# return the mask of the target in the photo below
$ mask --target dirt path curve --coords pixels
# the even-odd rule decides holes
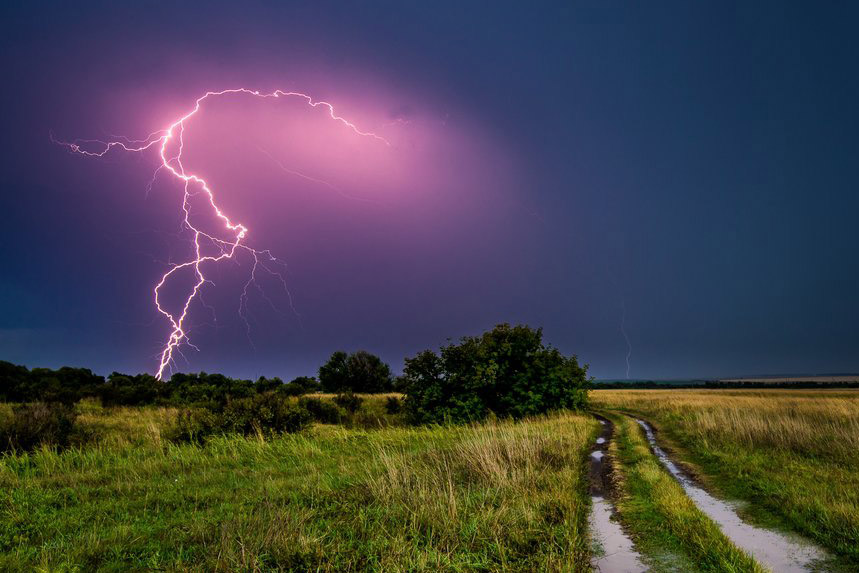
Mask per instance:
[[[608,446],[613,434],[613,424],[601,416],[595,416],[603,427],[591,453],[589,471],[592,511],[590,515],[590,524],[595,540],[599,545],[598,554],[592,560],[593,569],[602,573],[639,573],[647,571],[647,567],[642,564],[630,538],[624,532],[615,516],[615,510],[608,496],[610,485],[610,469],[606,459]]]
[[[643,429],[653,452],[664,466],[679,482],[688,496],[698,507],[704,513],[719,525],[725,535],[738,547],[746,551],[762,564],[779,573],[798,573],[815,571],[815,563],[825,558],[826,554],[820,549],[796,536],[788,535],[754,526],[742,521],[731,504],[714,497],[696,484],[666,453],[657,443],[655,434],[650,424],[640,419],[635,419]]]

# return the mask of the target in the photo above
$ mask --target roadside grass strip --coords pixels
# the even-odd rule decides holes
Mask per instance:
[[[798,533],[830,552],[825,570],[859,571],[859,456],[859,390],[747,390],[729,391],[703,390],[675,391],[649,390],[645,391],[599,391],[592,393],[595,406],[641,417],[657,425],[660,440],[695,468],[694,474],[707,488],[729,499],[747,502],[739,511],[743,519],[770,529]]]
[[[617,506],[622,518],[630,529],[643,553],[651,558],[654,570],[684,570],[733,573],[762,573],[768,570],[731,542],[714,522],[703,513],[685,493],[682,487],[662,466],[651,451],[643,432],[635,421],[624,416],[610,415],[616,427],[615,438],[609,448],[615,463],[616,485],[621,493]],[[681,554],[681,563],[664,563],[671,553]]]

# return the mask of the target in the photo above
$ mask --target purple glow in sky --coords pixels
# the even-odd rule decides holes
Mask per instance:
[[[772,373],[844,373],[859,370],[859,321],[855,173],[859,49],[852,26],[858,7],[846,4],[810,11],[804,3],[669,4],[551,3],[537,8],[521,3],[470,3],[214,2],[206,3],[6,3],[0,23],[0,55],[5,89],[0,91],[0,269],[0,359],[34,367],[85,366],[102,373],[156,371],[172,325],[152,304],[153,285],[173,265],[194,259],[193,237],[183,222],[183,184],[163,171],[152,181],[159,149],[86,158],[57,146],[48,138],[112,140],[118,135],[139,139],[180,119],[206,91],[238,87],[302,92],[333,104],[340,116],[390,142],[376,145],[300,99],[236,97],[209,99],[184,129],[183,166],[208,181],[222,211],[249,230],[242,244],[277,256],[287,287],[263,270],[243,295],[254,260],[247,251],[209,267],[201,294],[192,304],[188,333],[199,352],[185,346],[174,367],[246,377],[312,375],[334,349],[374,351],[399,372],[405,357],[504,321],[544,327],[545,339],[608,378],[725,377]],[[194,272],[163,285],[164,309],[175,316],[195,282]],[[193,223],[225,240],[236,237],[208,217],[204,196],[191,197]]]
[[[214,266],[247,260],[246,278],[238,298],[238,313],[253,346],[249,313],[250,296],[257,296],[276,312],[280,310],[261,284],[262,277],[277,281],[288,297],[290,310],[298,316],[285,275],[286,263],[275,256],[269,248],[248,246],[251,229],[242,221],[255,219],[256,213],[289,210],[289,201],[277,196],[260,197],[247,189],[273,185],[266,180],[272,167],[258,164],[261,154],[294,180],[291,185],[321,187],[349,201],[366,201],[383,207],[385,195],[396,194],[398,189],[419,193],[427,185],[448,190],[455,181],[468,180],[465,173],[453,174],[454,180],[445,181],[446,166],[433,164],[439,153],[425,154],[435,145],[455,150],[458,158],[466,157],[472,167],[480,164],[472,151],[464,148],[451,129],[435,134],[412,118],[396,117],[369,131],[338,113],[333,104],[296,91],[277,90],[266,92],[244,87],[206,91],[187,112],[140,140],[121,135],[103,139],[54,140],[75,154],[102,160],[112,152],[157,154],[158,164],[146,188],[150,192],[164,175],[181,188],[179,240],[188,242],[189,255],[170,262],[153,288],[153,304],[169,325],[169,334],[158,359],[156,375],[160,379],[172,373],[180,356],[188,365],[187,350],[201,351],[189,336],[202,312],[216,321],[219,310],[205,301],[215,284],[210,278]],[[214,187],[213,179],[226,183],[239,192]],[[242,213],[241,221],[234,213]]]

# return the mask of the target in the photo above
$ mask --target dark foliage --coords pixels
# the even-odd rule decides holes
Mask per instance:
[[[177,415],[174,426],[165,433],[166,437],[172,441],[180,443],[184,442],[201,443],[209,436],[219,433],[226,433],[221,428],[221,421],[219,415],[206,408],[187,408],[180,411]]]
[[[246,435],[261,434],[268,436],[283,433],[295,433],[306,429],[312,421],[312,417],[308,410],[290,401],[286,397],[275,394],[262,394],[247,398],[228,401],[221,414],[222,422],[222,428],[227,431]]]
[[[492,413],[500,417],[520,418],[559,409],[577,409],[586,406],[589,383],[585,367],[580,367],[575,356],[565,357],[556,349],[542,343],[542,329],[502,324],[478,337],[464,337],[459,344],[450,344],[441,348],[440,354],[427,350],[405,361],[406,396],[405,403],[406,414],[412,423],[461,422],[480,420]]]
[[[99,397],[105,381],[103,377],[95,375],[89,369],[65,367],[55,370],[40,368],[29,369],[0,360],[0,401],[13,402],[59,402],[70,404],[87,397]]]
[[[293,397],[304,395],[307,392],[305,388],[299,385],[290,382],[281,386],[278,390],[278,393],[284,396]]]
[[[287,396],[300,396],[312,392],[316,392],[321,388],[315,378],[302,376],[297,378],[286,384],[284,384],[278,388],[278,392],[279,392]]]
[[[386,399],[385,405],[385,409],[387,413],[392,415],[401,413],[402,407],[402,402],[397,396],[391,396]]]
[[[320,392],[322,388],[318,380],[314,377],[300,376],[293,379],[290,384],[296,385],[304,388],[306,394],[307,393]]]
[[[404,393],[405,389],[407,385],[407,379],[402,375],[398,375],[393,380],[391,389],[393,392]]]
[[[315,421],[322,423],[334,424],[341,423],[348,414],[336,404],[330,401],[314,397],[303,397],[299,399],[298,404],[308,410]]]
[[[286,396],[270,392],[234,400],[230,400],[221,408],[195,408],[183,410],[178,414],[176,424],[169,437],[175,441],[183,442],[188,441],[199,442],[214,434],[224,434],[261,435],[268,438],[283,433],[296,433],[304,430],[311,424],[313,417],[306,408],[289,400]]]
[[[106,379],[86,369],[64,367],[57,370],[38,368],[32,370],[6,362],[0,361],[0,402],[58,402],[70,404],[85,398],[100,398],[105,406],[131,406],[157,404],[182,406],[191,405],[209,407],[222,407],[229,401],[274,392],[287,396],[297,396],[320,390],[320,385],[313,377],[299,377],[285,385],[280,378],[260,378],[255,382],[202,372],[189,374],[181,373],[174,374],[168,381],[162,382],[148,374],[130,375],[114,372]]]
[[[334,397],[334,403],[353,415],[360,407],[363,401],[363,399],[351,392],[344,392]]]
[[[76,416],[74,407],[57,402],[52,403],[34,402],[35,403],[18,404],[13,407],[13,416],[6,420],[0,421],[0,451],[27,451],[35,449],[43,445],[62,448],[70,445],[74,436]]]
[[[108,378],[100,393],[104,406],[125,405],[133,405],[152,404],[168,396],[165,385],[149,374],[140,374],[132,376],[114,372]]]
[[[365,351],[360,351],[350,354],[340,351],[333,353],[329,359],[319,370],[319,381],[324,392],[337,393],[347,391],[362,393],[377,393],[390,391],[392,387],[392,376],[390,367],[377,356]]]

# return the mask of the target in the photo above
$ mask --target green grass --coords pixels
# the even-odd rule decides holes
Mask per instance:
[[[91,404],[81,419],[97,431],[99,443],[61,452],[48,450],[0,457],[0,571],[109,571],[148,570],[250,571],[264,570],[329,571],[583,571],[588,569],[587,504],[583,459],[596,429],[595,421],[586,415],[567,414],[515,424],[506,422],[466,427],[355,429],[318,425],[308,435],[289,435],[269,441],[237,437],[219,437],[202,446],[169,444],[160,433],[168,413],[156,408],[104,410]]]
[[[637,545],[652,561],[656,570],[682,570],[731,573],[762,573],[766,571],[755,560],[735,546],[707,516],[703,514],[685,494],[680,484],[666,472],[652,453],[641,430],[635,422],[625,416],[610,417],[615,424],[615,438],[610,447],[619,494],[617,507],[622,519],[632,533]],[[674,559],[666,564],[666,558]]]
[[[722,391],[689,390],[666,393],[662,391],[625,392],[603,391],[593,392],[592,397],[599,406],[637,413],[657,426],[663,439],[692,466],[692,470],[711,488],[730,498],[749,501],[746,516],[759,523],[799,532],[840,556],[848,569],[859,570],[859,457],[859,392],[847,390],[794,391],[790,390]]]

